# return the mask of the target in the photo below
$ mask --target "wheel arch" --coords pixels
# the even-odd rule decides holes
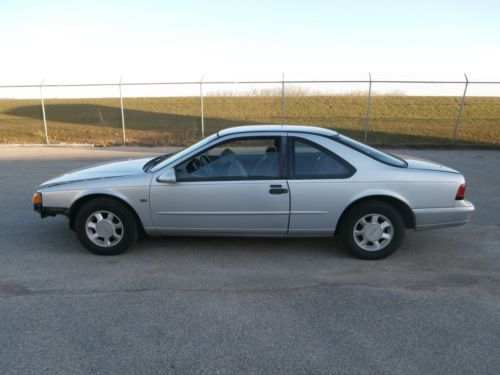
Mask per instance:
[[[76,215],[79,209],[86,203],[95,199],[102,198],[113,200],[121,204],[127,208],[133,216],[139,226],[141,233],[144,233],[144,226],[139,216],[132,206],[124,199],[111,194],[101,193],[92,193],[90,194],[78,197],[72,204],[69,210],[69,225],[72,230],[76,229],[75,228],[75,221]]]
[[[365,202],[370,201],[380,201],[388,204],[392,206],[399,211],[404,221],[406,229],[414,229],[416,224],[416,220],[413,211],[410,207],[409,204],[402,199],[391,195],[383,194],[374,194],[357,198],[350,203],[344,210],[340,216],[335,230],[335,234],[338,234],[341,228],[342,223],[348,212],[353,208]]]

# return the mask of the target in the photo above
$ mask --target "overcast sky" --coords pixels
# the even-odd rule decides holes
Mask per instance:
[[[122,74],[125,81],[184,80],[198,80],[203,73],[210,79],[226,79],[279,78],[284,71],[291,77],[308,78],[366,76],[368,70],[379,76],[398,78],[410,76],[421,77],[462,79],[464,71],[476,79],[500,78],[500,1],[425,1],[355,1],[290,1],[216,1],[122,1],[44,1],[0,0],[0,84],[39,82],[43,78],[48,82],[74,82],[117,81]]]

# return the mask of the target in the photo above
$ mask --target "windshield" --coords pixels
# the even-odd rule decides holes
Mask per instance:
[[[162,168],[164,163],[163,162],[169,159],[174,158],[175,160],[180,158],[194,150],[210,142],[217,137],[217,132],[208,137],[175,153],[163,155],[157,157],[147,162],[142,168],[146,171],[155,171]]]
[[[362,143],[354,140],[350,138],[339,134],[331,138],[337,141],[362,153],[374,159],[386,164],[397,167],[403,168],[407,167],[407,163],[402,159],[390,154],[386,153]]]

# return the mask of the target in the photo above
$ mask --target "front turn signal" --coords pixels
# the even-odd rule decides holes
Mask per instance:
[[[42,205],[42,197],[41,193],[37,192],[35,193],[34,194],[32,200],[33,201],[33,205]]]

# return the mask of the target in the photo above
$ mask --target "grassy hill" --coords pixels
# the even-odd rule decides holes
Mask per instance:
[[[450,97],[373,96],[370,117],[368,143],[379,145],[449,145],[457,114],[460,98]],[[124,98],[127,142],[131,144],[158,145],[185,145],[201,137],[200,102],[200,97]],[[122,144],[122,138],[119,99],[110,98],[106,99],[50,99],[45,102],[49,133],[51,143],[92,143],[102,145]],[[362,141],[365,122],[367,96],[289,96],[285,102],[285,123],[315,125],[332,128]],[[247,124],[281,124],[281,96],[209,96],[204,99],[206,136],[224,127]],[[461,122],[457,135],[457,145],[500,147],[500,97],[470,97],[466,100]],[[36,100],[0,99],[0,143],[45,143],[40,102]]]

